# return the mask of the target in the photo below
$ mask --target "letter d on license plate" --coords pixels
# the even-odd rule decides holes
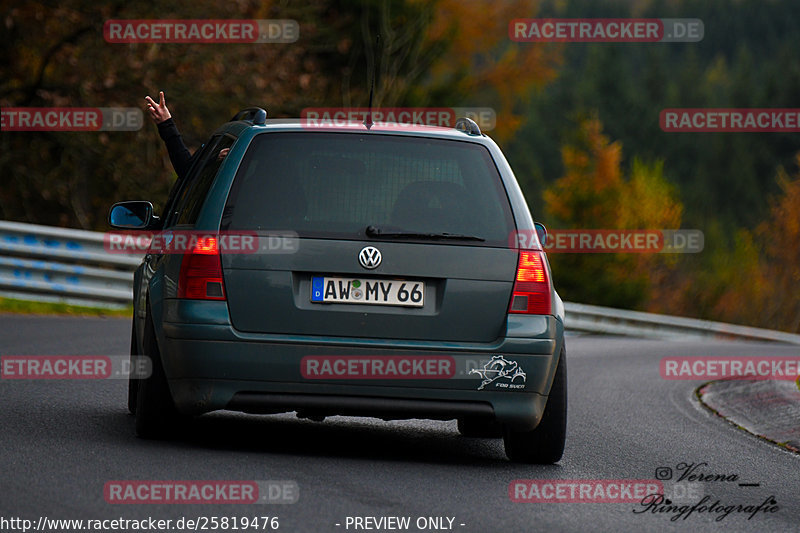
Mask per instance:
[[[412,280],[393,280],[313,276],[311,280],[311,303],[339,303],[400,306],[411,307],[423,307],[425,287],[424,282]]]

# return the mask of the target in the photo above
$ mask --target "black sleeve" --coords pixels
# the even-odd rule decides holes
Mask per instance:
[[[179,181],[183,179],[187,173],[191,165],[192,159],[192,155],[184,143],[181,135],[174,121],[171,117],[157,125],[160,136],[165,143],[167,148],[170,160],[177,174]]]

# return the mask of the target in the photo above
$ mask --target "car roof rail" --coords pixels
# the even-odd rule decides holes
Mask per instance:
[[[463,117],[458,119],[455,124],[455,129],[466,133],[470,135],[482,135],[479,125],[473,120],[469,118]]]
[[[251,107],[242,110],[232,117],[231,121],[247,121],[251,122],[255,125],[265,125],[266,121],[267,113],[263,108],[257,107]]]

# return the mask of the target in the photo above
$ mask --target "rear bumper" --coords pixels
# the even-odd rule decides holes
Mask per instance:
[[[186,414],[200,414],[215,409],[225,409],[250,413],[267,414],[295,411],[301,416],[311,418],[339,415],[372,417],[388,420],[416,418],[438,420],[471,417],[498,420],[519,431],[530,430],[536,427],[541,419],[548,396],[532,393],[494,393],[476,394],[472,392],[402,387],[361,387],[357,390],[346,386],[315,386],[292,384],[259,384],[257,392],[240,381],[212,380],[172,380],[170,386],[176,405]],[[216,404],[221,406],[209,409]]]
[[[493,418],[520,430],[535,428],[541,418],[563,344],[563,322],[552,316],[510,316],[505,336],[492,343],[472,343],[384,340],[332,337],[245,334],[237,331],[212,306],[224,307],[224,302],[180,302],[167,306],[158,338],[165,371],[176,407],[185,414],[197,414],[222,409],[259,413],[295,411],[306,416],[353,415],[390,419],[421,418],[444,420],[465,417]],[[491,370],[498,367],[515,369],[504,374]],[[501,362],[491,363],[499,355]],[[415,372],[421,368],[432,372]]]

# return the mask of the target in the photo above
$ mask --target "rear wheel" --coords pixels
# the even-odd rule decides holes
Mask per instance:
[[[504,434],[504,441],[506,453],[509,459],[516,462],[543,464],[551,464],[560,460],[563,454],[566,432],[567,403],[566,353],[562,350],[559,359],[554,380],[543,415],[542,419],[537,427],[530,431],[519,432],[506,428]]]
[[[471,418],[466,418],[458,419],[458,430],[461,435],[465,437],[480,438],[498,438],[503,436],[503,431],[502,424],[494,420],[489,419]]]
[[[143,341],[143,354],[151,359],[151,374],[148,378],[137,380],[139,384],[136,401],[136,433],[138,437],[155,439],[168,437],[175,433],[187,417],[179,413],[175,406],[169,389],[152,323],[148,320]]]

